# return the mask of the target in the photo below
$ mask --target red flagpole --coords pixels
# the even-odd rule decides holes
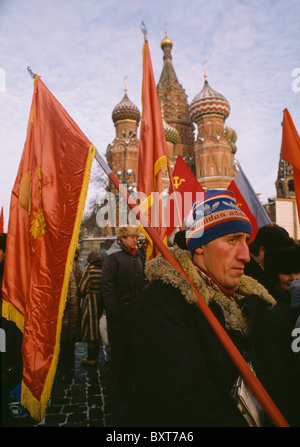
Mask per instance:
[[[218,320],[212,312],[194,285],[190,280],[157,233],[148,221],[147,217],[140,211],[139,207],[129,194],[126,188],[122,185],[117,177],[112,171],[96,149],[95,158],[106,173],[115,186],[126,200],[128,205],[132,210],[159,250],[163,257],[183,275],[197,295],[198,301],[198,306],[206,318],[230,357],[257,399],[275,425],[279,427],[289,427],[289,425],[260,382],[250,368]]]

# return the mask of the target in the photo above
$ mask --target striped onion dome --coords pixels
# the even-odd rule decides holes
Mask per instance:
[[[237,134],[235,130],[228,126],[225,126],[224,129],[224,134],[228,139],[231,145],[232,153],[235,154],[237,150],[236,142],[237,138]]]
[[[166,140],[175,144],[179,142],[179,135],[176,129],[171,126],[163,120],[163,125],[166,138]]]
[[[140,112],[138,108],[131,102],[127,95],[127,93],[125,89],[125,93],[123,98],[120,103],[117,104],[112,113],[112,119],[114,123],[115,123],[122,120],[127,120],[127,119],[136,121],[138,125],[139,124],[140,118]]]
[[[235,130],[228,126],[225,126],[224,129],[224,134],[231,142],[235,143],[237,139],[237,134]]]
[[[191,103],[190,108],[190,115],[191,119],[195,122],[200,116],[208,114],[219,114],[223,115],[225,119],[229,116],[230,111],[230,107],[228,102],[225,97],[211,88],[205,76],[205,80],[203,88],[200,93],[197,94]]]

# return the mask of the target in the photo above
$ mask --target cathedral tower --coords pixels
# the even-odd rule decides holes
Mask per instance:
[[[203,187],[208,189],[219,188],[227,188],[230,183],[233,179],[236,173],[234,162],[234,154],[236,150],[235,144],[236,136],[235,132],[231,129],[225,126],[225,121],[230,112],[230,107],[228,102],[225,97],[211,88],[207,80],[207,76],[205,73],[205,80],[203,88],[194,98],[190,106],[190,116],[193,122],[197,125],[198,133],[194,148],[197,179]]]
[[[118,175],[119,179],[122,183],[127,183],[133,189],[136,185],[138,162],[138,144],[137,131],[140,119],[140,111],[130,100],[127,94],[127,89],[125,88],[124,96],[120,103],[117,104],[112,113],[112,119],[114,123],[116,131],[116,136],[112,143],[108,145],[106,155],[108,164],[114,173]]]
[[[264,206],[271,220],[288,231],[289,235],[296,240],[299,240],[300,234],[300,225],[295,192],[293,172],[293,168],[291,164],[285,161],[282,157],[281,151],[280,153],[277,177],[275,184],[277,196],[273,199],[269,197],[269,203]]]
[[[295,193],[293,173],[293,169],[292,165],[285,161],[280,154],[280,158],[279,163],[277,179],[275,185],[276,186],[277,198],[288,199],[295,198]]]
[[[190,166],[193,170],[193,162],[194,126],[189,115],[189,106],[187,100],[187,95],[178,80],[172,63],[172,57],[171,52],[173,45],[172,40],[168,38],[167,33],[161,43],[161,47],[164,53],[163,58],[164,64],[157,88],[163,120],[178,132],[178,139],[174,147],[173,156],[180,154]]]

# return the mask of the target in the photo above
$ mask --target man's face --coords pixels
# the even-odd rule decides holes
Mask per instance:
[[[126,236],[128,237],[123,237],[121,238],[123,243],[128,250],[134,250],[132,249],[136,248],[137,242],[138,237],[136,236]]]
[[[205,270],[217,280],[221,285],[227,289],[235,288],[239,284],[240,279],[244,272],[244,264],[250,261],[249,251],[247,243],[251,237],[246,233],[234,233],[220,237],[203,245],[195,250],[193,261],[199,268]]]

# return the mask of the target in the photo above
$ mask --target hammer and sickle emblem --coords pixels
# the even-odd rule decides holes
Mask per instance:
[[[184,180],[186,179],[182,178],[181,179],[177,176],[175,176],[174,179],[174,185],[177,190],[178,188],[181,184],[181,183],[186,181]]]

